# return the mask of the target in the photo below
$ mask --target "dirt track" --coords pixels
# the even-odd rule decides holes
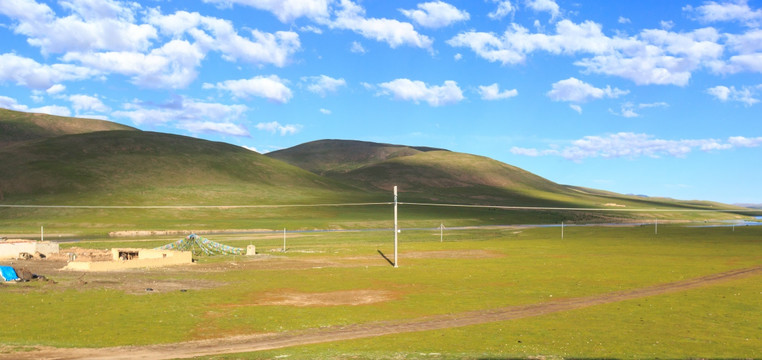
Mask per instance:
[[[188,358],[198,356],[258,351],[294,346],[373,337],[394,334],[443,329],[524,318],[599,305],[681,291],[712,285],[740,278],[762,274],[762,266],[724,272],[688,280],[632,290],[578,298],[561,299],[543,303],[428,317],[403,321],[377,322],[373,323],[266,334],[241,336],[152,346],[82,349],[42,348],[34,351],[9,354],[0,354],[0,359],[152,359]]]

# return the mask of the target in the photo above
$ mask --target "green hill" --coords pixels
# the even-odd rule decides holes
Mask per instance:
[[[718,209],[735,209],[727,205],[709,202],[648,198],[558,184],[516,167],[485,157],[436,149],[340,140],[321,140],[278,151],[271,156],[365,190],[389,193],[395,184],[408,201],[429,201],[489,205],[610,208],[614,210],[633,208]]]
[[[342,173],[390,159],[407,156],[430,151],[445,150],[426,147],[416,147],[348,140],[319,140],[295,146],[288,149],[271,152],[266,155],[321,175]]]
[[[427,202],[514,206],[585,207],[620,209],[731,209],[727,205],[705,202],[687,202],[622,195],[591,189],[561,185],[510,165],[484,157],[431,148],[335,140],[316,141],[276,152],[265,156],[234,145],[169,134],[143,131],[103,121],[57,117],[1,111],[0,128],[10,130],[3,133],[4,145],[0,147],[0,200],[2,204],[67,205],[192,205],[191,209],[126,210],[35,208],[30,209],[0,208],[0,228],[22,231],[43,224],[80,231],[84,227],[96,232],[118,229],[165,229],[204,226],[211,228],[381,228],[389,226],[389,210],[386,206],[249,208],[227,209],[194,207],[200,205],[231,205],[359,203],[392,201],[391,186],[398,185],[402,202]],[[602,222],[611,219],[636,218],[638,214],[618,212],[575,212],[546,210],[514,212],[459,208],[407,207],[404,212],[407,226],[428,226],[437,221],[466,225],[528,223],[556,223],[565,220]],[[716,213],[713,218],[735,216]],[[684,218],[682,214],[670,218]]]
[[[102,120],[65,117],[43,114],[22,112],[4,109],[0,108],[0,147],[7,146],[16,143],[24,141],[46,138],[70,134],[76,134],[100,131],[119,130],[130,130],[137,131],[137,129],[124,125]]]
[[[73,134],[28,140],[0,148],[0,162],[3,166],[3,173],[0,177],[0,199],[7,203],[97,204],[139,205],[226,204],[246,205],[272,203],[335,201],[339,194],[361,195],[336,182],[237,146],[170,134],[125,130],[113,130]]]

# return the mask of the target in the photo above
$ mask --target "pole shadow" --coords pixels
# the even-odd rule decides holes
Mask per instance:
[[[391,266],[395,266],[394,265],[393,261],[388,258],[381,250],[377,250],[377,251]]]

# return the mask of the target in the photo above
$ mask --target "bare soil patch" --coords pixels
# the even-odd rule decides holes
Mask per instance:
[[[369,289],[367,290],[352,290],[317,293],[307,293],[288,290],[263,294],[250,305],[265,305],[288,306],[306,307],[319,306],[364,305],[388,301],[398,298],[393,292],[384,290],[377,290]],[[248,305],[239,305],[242,306],[250,306]]]

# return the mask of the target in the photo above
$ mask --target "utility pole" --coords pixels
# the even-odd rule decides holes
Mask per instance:
[[[41,226],[41,240],[40,240],[41,242],[44,241],[44,228],[45,227]]]
[[[655,221],[655,235],[659,234],[658,233],[658,218],[656,218]]]
[[[398,226],[398,198],[397,187],[395,184],[394,189],[394,267],[397,268],[398,266],[398,231],[399,233]]]
[[[444,226],[442,222],[440,225],[440,242],[443,242],[443,232]]]
[[[564,239],[564,223],[562,220],[561,227],[561,238]]]

